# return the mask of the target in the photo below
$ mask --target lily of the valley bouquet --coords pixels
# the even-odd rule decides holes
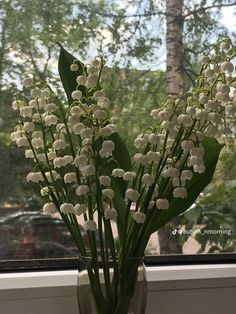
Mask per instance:
[[[119,135],[116,125],[111,122],[110,109],[110,101],[101,88],[102,71],[105,63],[102,58],[95,58],[88,66],[83,64],[61,47],[59,59],[59,73],[69,102],[62,101],[49,85],[33,76],[24,77],[23,84],[27,96],[24,100],[17,95],[11,107],[19,113],[19,122],[11,137],[18,147],[26,147],[25,156],[33,160],[34,167],[27,177],[27,181],[38,183],[45,201],[43,211],[48,214],[59,213],[64,221],[78,247],[79,255],[84,259],[91,258],[93,263],[87,268],[98,314],[127,314],[136,279],[139,262],[135,258],[142,257],[151,234],[159,229],[174,217],[184,212],[189,208],[206,185],[211,181],[222,146],[218,140],[232,136],[232,120],[236,111],[235,82],[235,70],[232,62],[233,50],[229,40],[224,40],[220,47],[201,58],[202,66],[194,88],[177,99],[167,98],[166,102],[151,110],[152,124],[141,130],[134,142],[136,149],[134,156],[130,155],[124,142]],[[78,220],[79,215],[87,235],[85,242]],[[104,288],[101,289],[99,267],[103,272]],[[113,276],[109,271],[109,267],[113,267]]]

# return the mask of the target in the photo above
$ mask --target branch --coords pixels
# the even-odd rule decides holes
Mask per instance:
[[[44,66],[43,73],[42,74],[44,78],[46,77],[46,73],[48,68],[48,64],[51,58],[51,56],[52,48],[50,47],[48,47],[48,56],[46,62]],[[57,44],[61,46],[58,42]]]
[[[166,13],[162,11],[152,11],[154,12],[148,11],[143,13],[137,14],[122,14],[116,13],[118,14],[107,13],[100,10],[98,10],[94,13],[96,14],[104,17],[113,18],[119,18],[124,19],[129,18],[142,17],[146,17],[160,15],[166,15]],[[87,5],[81,5],[81,7],[82,7],[88,11],[92,12],[92,9]]]
[[[126,19],[126,18],[143,17],[147,17],[159,15],[166,15],[166,13],[162,11],[156,11],[150,12],[150,11],[145,13],[139,14],[132,14],[128,15],[118,14],[110,14],[99,11],[95,12],[100,15],[100,16],[116,18],[121,18]]]
[[[186,14],[182,16],[185,18],[191,15],[196,15],[198,13],[203,12],[210,9],[217,8],[228,7],[236,5],[236,0],[235,2],[226,4],[213,5],[205,7],[204,7],[191,11],[190,11]]]
[[[190,73],[192,72],[188,70],[190,69],[186,69],[185,67],[184,72],[189,78],[193,85],[194,86],[195,85],[195,81],[193,77],[192,77]]]
[[[192,53],[196,55],[201,54],[205,51],[205,46],[203,49],[199,50],[192,49],[187,47],[185,47],[185,50],[188,52]]]

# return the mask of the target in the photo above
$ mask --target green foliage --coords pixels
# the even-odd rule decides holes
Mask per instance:
[[[204,193],[199,198],[195,207],[185,214],[183,217],[186,224],[186,230],[199,228],[201,232],[195,234],[195,238],[201,246],[200,252],[208,251],[213,252],[234,252],[236,245],[236,208],[235,204],[236,194],[236,189],[235,180],[231,181],[227,180],[217,184],[213,183],[207,187]]]
[[[152,124],[152,120],[149,113],[152,109],[158,107],[164,101],[165,95],[165,74],[161,71],[148,71],[113,67],[115,68],[105,68],[102,77],[102,86],[105,92],[112,101],[112,114],[113,116],[112,121],[118,125],[120,134],[125,141],[128,147],[130,152],[134,152],[133,140],[146,126]]]

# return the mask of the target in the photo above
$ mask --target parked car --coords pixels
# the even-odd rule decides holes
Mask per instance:
[[[0,260],[17,260],[34,259],[57,258],[76,257],[76,254],[65,246],[57,242],[49,241],[45,241],[25,243],[20,241],[13,241],[13,242],[0,245]]]
[[[5,216],[0,219],[0,259],[48,258],[55,257],[66,257],[77,256],[77,248],[68,230],[63,221],[59,218],[50,216],[34,211],[19,211]],[[82,235],[85,236],[85,232],[81,226]]]

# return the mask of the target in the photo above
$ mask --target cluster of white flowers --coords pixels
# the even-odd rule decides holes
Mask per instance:
[[[94,183],[97,177],[101,187],[101,195],[106,205],[103,209],[105,219],[116,219],[117,213],[113,206],[114,190],[110,188],[112,180],[110,176],[98,172],[94,164],[95,159],[98,155],[105,160],[112,158],[115,147],[115,143],[110,138],[117,130],[116,125],[109,122],[109,115],[110,101],[102,90],[97,90],[99,75],[102,65],[100,59],[95,59],[86,69],[86,75],[79,75],[76,80],[77,88],[70,94],[74,102],[67,108],[63,108],[51,92],[50,88],[45,88],[45,84],[40,85],[33,77],[27,76],[23,81],[24,88],[29,89],[29,100],[14,99],[12,106],[14,110],[18,111],[21,121],[11,136],[11,140],[15,142],[17,146],[26,148],[25,154],[26,158],[32,158],[37,166],[38,172],[32,172],[27,175],[27,180],[41,185],[41,193],[48,201],[42,210],[46,213],[53,213],[57,210],[63,214],[68,215],[72,214],[79,215],[84,215],[85,222],[84,229],[92,231],[96,230],[96,223],[85,215],[89,212],[89,200],[95,201],[97,191]],[[76,72],[79,68],[76,60],[70,67],[71,71]],[[82,92],[81,87],[86,88],[90,95],[88,100]],[[99,149],[93,147],[97,140],[100,144]],[[58,209],[54,203],[55,199],[60,205]],[[56,191],[59,185],[61,191]]]
[[[159,109],[152,109],[151,116],[157,124],[153,129],[146,129],[146,131],[135,139],[134,144],[138,151],[133,157],[138,169],[137,174],[139,181],[145,185],[147,191],[153,184],[158,192],[153,194],[150,200],[150,208],[155,209],[169,209],[171,198],[187,198],[187,192],[186,183],[190,181],[195,173],[203,174],[205,170],[204,159],[204,148],[203,141],[206,136],[217,138],[219,140],[232,134],[233,128],[231,128],[229,123],[231,118],[236,119],[235,67],[231,61],[232,48],[227,40],[222,45],[223,50],[227,47],[227,52],[223,51],[221,55],[216,53],[210,56],[203,56],[202,61],[202,73],[198,79],[196,87],[181,98],[176,100],[170,99]],[[145,190],[142,184],[139,192],[142,192],[141,197],[145,196]]]
[[[54,198],[60,205],[58,209],[64,215],[84,215],[84,229],[94,231],[98,228],[96,222],[91,218],[97,206],[102,211],[104,219],[115,220],[119,214],[115,205],[115,191],[113,183],[121,180],[125,189],[123,197],[129,209],[131,204],[135,203],[135,210],[132,216],[133,222],[139,225],[145,224],[148,211],[163,210],[168,210],[173,199],[178,198],[183,199],[188,196],[187,189],[188,183],[196,173],[201,174],[205,172],[204,157],[204,140],[206,136],[214,137],[218,139],[229,136],[231,132],[230,122],[236,115],[235,70],[229,53],[232,49],[229,42],[225,41],[222,49],[227,51],[222,55],[216,52],[212,55],[202,57],[202,71],[197,81],[196,87],[190,92],[178,99],[169,99],[162,105],[151,110],[154,126],[147,128],[134,141],[134,145],[137,150],[133,158],[133,165],[131,169],[122,169],[117,161],[117,167],[110,173],[99,166],[99,162],[105,163],[115,159],[114,155],[116,144],[112,137],[117,131],[116,125],[110,123],[109,116],[110,101],[102,90],[98,89],[102,61],[98,59],[93,60],[91,64],[87,66],[86,75],[79,75],[76,80],[77,88],[71,93],[72,103],[67,109],[61,106],[50,90],[35,83],[32,77],[27,76],[23,81],[23,86],[30,89],[30,97],[28,101],[16,99],[12,104],[13,110],[18,110],[21,120],[20,124],[10,136],[17,146],[26,148],[25,158],[32,158],[37,165],[38,172],[32,172],[27,175],[27,180],[41,185],[41,192],[48,200],[43,209],[47,213],[54,213],[56,209]],[[70,69],[74,72],[78,71],[79,67],[75,60]],[[55,194],[56,187],[60,179],[61,190]],[[90,204],[96,204],[92,210]],[[87,93],[83,93],[83,89],[87,89]],[[90,211],[89,220],[87,215]]]

